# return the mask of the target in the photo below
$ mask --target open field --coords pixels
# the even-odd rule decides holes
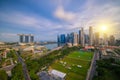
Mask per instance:
[[[63,58],[63,60],[61,60],[57,61],[50,66],[53,70],[54,69],[58,70],[67,74],[66,79],[67,80],[85,80],[89,66],[90,66],[90,62],[92,58],[93,54],[92,52],[77,51],[70,53],[69,55]]]

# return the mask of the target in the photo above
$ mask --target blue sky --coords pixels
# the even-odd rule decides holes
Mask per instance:
[[[81,28],[79,27],[84,27],[86,33],[87,31],[89,26],[93,26],[96,32],[98,29],[99,31],[98,27],[102,25],[108,25],[111,30],[112,31],[108,33],[110,34],[115,32],[119,32],[120,28],[120,0],[0,0],[0,41],[18,41],[18,37],[17,34],[23,33],[30,34],[28,33],[33,34],[35,35],[35,39],[36,41],[43,40],[56,40],[57,35],[63,33],[69,33],[74,31],[76,32]]]

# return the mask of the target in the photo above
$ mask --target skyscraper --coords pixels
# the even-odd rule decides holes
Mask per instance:
[[[115,44],[115,38],[112,34],[109,39],[109,45],[114,46]]]
[[[89,35],[87,34],[83,35],[85,36],[85,44],[89,44]]]
[[[29,43],[29,35],[25,35],[25,43]]]
[[[19,38],[19,42],[22,43],[33,43],[34,41],[34,36],[31,34],[18,34]]]
[[[81,44],[84,48],[85,44],[84,33],[84,28],[81,28],[81,34],[80,32],[81,38],[80,37],[81,41],[80,39],[81,43]]]
[[[89,28],[89,45],[92,46],[93,44],[93,29],[91,25]]]
[[[103,44],[107,46],[108,44],[108,38],[106,33],[104,33],[103,36],[104,43]]]
[[[57,40],[58,38],[57,42],[58,40],[58,46],[62,46],[65,45],[66,41],[66,39],[65,34],[60,34],[62,35],[58,35]]]
[[[65,43],[66,41],[66,39],[65,34],[61,34],[60,37],[60,41],[61,43]]]
[[[34,37],[31,33],[30,38],[30,42],[33,43],[34,41]]]
[[[24,35],[20,34],[22,35],[19,35],[19,42],[22,43],[24,42]]]
[[[99,41],[100,37],[99,32],[96,32],[94,35],[94,45],[98,46],[100,44]]]
[[[70,34],[72,34],[72,40],[73,38],[72,42],[73,46],[77,46],[78,44],[78,34],[74,32]]]
[[[81,30],[79,30],[79,44],[81,44]]]

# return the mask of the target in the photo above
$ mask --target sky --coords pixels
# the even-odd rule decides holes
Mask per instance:
[[[72,32],[78,32],[78,31],[82,26],[87,34],[89,26],[94,26],[94,32],[99,31],[100,27],[103,25],[107,26],[107,27],[109,30],[109,34],[119,34],[120,26],[120,0],[0,0],[0,41],[18,41],[18,35],[16,34],[33,34],[35,37],[35,41],[46,40],[55,40],[57,39],[57,35],[62,34],[66,34]],[[117,38],[119,38],[118,35]]]

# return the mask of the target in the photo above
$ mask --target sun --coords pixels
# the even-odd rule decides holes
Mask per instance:
[[[106,31],[107,30],[107,26],[102,26],[101,29],[102,31]]]

